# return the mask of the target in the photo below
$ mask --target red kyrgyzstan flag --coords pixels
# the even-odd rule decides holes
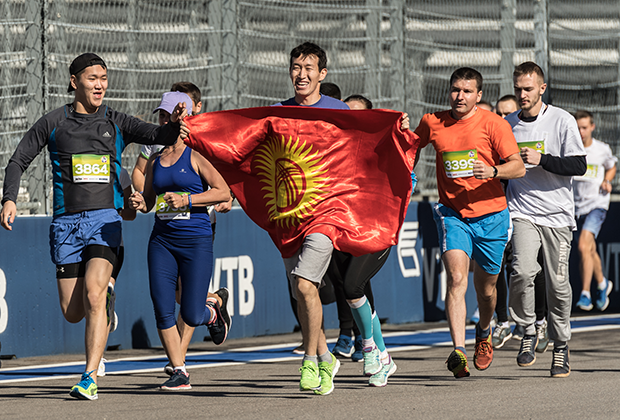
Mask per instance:
[[[399,230],[404,220],[411,192],[411,175],[419,140],[413,132],[399,130],[402,113],[388,110],[340,110],[300,107],[263,107],[206,113],[185,119],[191,132],[187,145],[205,156],[223,176],[246,213],[254,222],[267,231],[284,258],[290,257],[301,247],[304,237],[311,233],[322,233],[330,237],[336,249],[358,256],[379,251],[397,243]]]

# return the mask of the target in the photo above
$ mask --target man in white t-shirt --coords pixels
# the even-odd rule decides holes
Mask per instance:
[[[596,279],[597,285],[595,304],[598,310],[603,311],[609,306],[609,298],[613,285],[603,276],[601,261],[596,248],[596,238],[606,217],[610,202],[611,182],[615,175],[617,159],[608,145],[591,137],[595,127],[592,114],[587,111],[580,110],[574,114],[587,155],[587,171],[585,175],[574,178],[574,190],[575,214],[579,231],[578,247],[580,258],[580,273],[582,281],[582,290],[580,298],[576,306],[585,311],[590,311],[593,307],[590,291],[592,277]]]
[[[542,252],[547,292],[549,337],[555,341],[551,371],[551,377],[567,377],[570,373],[568,342],[571,338],[570,319],[572,297],[568,265],[572,234],[575,227],[572,177],[586,173],[586,155],[575,119],[566,111],[543,103],[542,96],[547,87],[542,69],[532,61],[518,65],[513,74],[514,88],[521,110],[506,117],[511,126],[527,169],[525,177],[510,181],[506,194],[514,230],[512,238],[513,252],[513,271],[510,278],[510,313],[517,324],[526,328],[517,359],[518,366],[529,366],[535,363],[537,343],[534,286],[534,278],[542,268],[537,261],[538,253]]]

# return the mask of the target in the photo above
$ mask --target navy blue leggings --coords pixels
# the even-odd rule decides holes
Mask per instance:
[[[187,238],[176,238],[166,235],[158,235],[152,234],[148,245],[148,261],[150,290],[154,308],[157,328],[161,330],[167,329],[176,325],[175,310],[175,292],[179,275],[182,280],[180,311],[182,318],[187,325],[194,327],[204,324],[209,320],[210,314],[205,305],[213,266],[213,252],[211,236],[207,236]]]

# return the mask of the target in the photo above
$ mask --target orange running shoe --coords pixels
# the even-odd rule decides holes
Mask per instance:
[[[468,364],[466,355],[460,350],[454,349],[451,353],[446,361],[447,368],[453,373],[455,378],[469,377],[470,373],[468,368]]]
[[[477,370],[485,370],[490,367],[493,360],[493,354],[492,337],[490,333],[489,336],[485,338],[476,337],[475,349],[474,358],[474,365]]]

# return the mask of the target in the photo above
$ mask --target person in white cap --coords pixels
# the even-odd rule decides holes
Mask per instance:
[[[177,141],[149,158],[146,168],[146,178],[143,192],[135,192],[130,199],[131,208],[147,213],[155,206],[155,221],[148,248],[149,283],[159,335],[173,369],[171,377],[161,386],[161,390],[191,390],[188,373],[185,366],[185,355],[187,348],[183,343],[183,338],[190,336],[197,325],[207,325],[214,343],[221,344],[226,338],[231,319],[221,309],[227,302],[227,294],[208,297],[208,291],[213,262],[212,232],[207,206],[229,201],[230,189],[220,174],[203,156],[186,146],[180,135]],[[189,100],[188,94],[177,92],[165,92],[158,108],[160,124],[166,124],[175,102]],[[178,324],[175,315],[175,297],[180,275],[183,279],[180,300],[180,314],[183,322]],[[188,103],[188,111],[191,112],[191,99]]]

